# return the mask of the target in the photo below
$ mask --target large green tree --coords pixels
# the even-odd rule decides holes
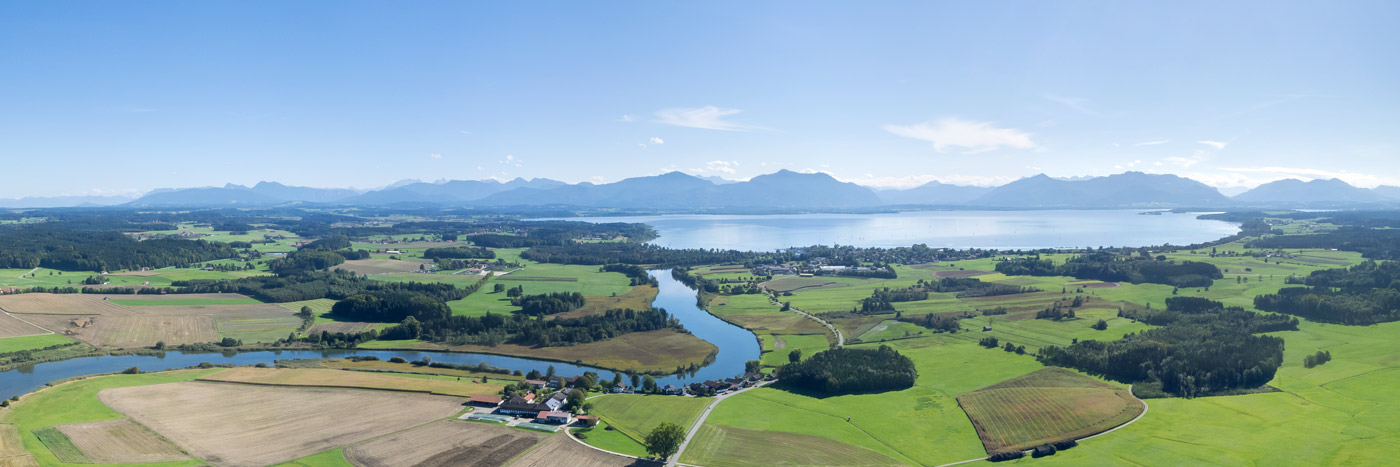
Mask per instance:
[[[668,422],[664,422],[651,431],[647,436],[645,440],[646,449],[648,453],[658,458],[665,459],[676,453],[684,439],[685,435],[684,431],[677,425]]]

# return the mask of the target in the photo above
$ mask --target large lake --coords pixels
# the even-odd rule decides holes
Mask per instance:
[[[674,248],[709,248],[764,251],[797,246],[840,244],[867,247],[897,247],[922,243],[932,247],[1004,249],[1079,247],[1135,247],[1167,244],[1184,245],[1209,241],[1237,233],[1239,225],[1229,222],[1197,219],[1198,213],[1178,214],[1166,213],[1145,215],[1139,210],[1041,210],[1037,211],[920,211],[874,214],[713,215],[678,215],[615,217],[586,217],[565,219],[592,222],[638,222],[653,226],[660,236],[651,243]]]

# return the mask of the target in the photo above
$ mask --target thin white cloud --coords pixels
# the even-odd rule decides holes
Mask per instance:
[[[471,135],[472,133],[471,131],[465,130],[458,130],[458,133],[464,135]]]
[[[444,157],[439,153],[434,153],[429,156],[429,157],[433,159],[441,159]]]
[[[629,114],[623,114],[619,119],[618,121],[627,123],[634,122],[637,118],[633,115]]]
[[[1209,146],[1217,150],[1223,150],[1229,143],[1229,142],[1209,140],[1198,140],[1197,143]]]
[[[1167,139],[1162,139],[1164,140],[1147,141],[1133,144],[1133,146],[1141,147],[1142,146],[1146,146],[1161,145],[1166,144],[1171,141]]]
[[[696,108],[673,108],[657,111],[658,123],[669,125],[691,128],[728,131],[748,131],[756,128],[724,120],[743,111],[739,109],[727,109],[714,106],[704,106]]]
[[[664,142],[661,138],[657,137],[651,137],[649,141],[651,144],[660,145],[664,144]]]
[[[732,161],[717,160],[704,163],[704,167],[687,169],[686,172],[696,175],[706,176],[707,175],[716,175],[720,174],[727,175],[732,175],[736,173],[739,165],[738,161]]]
[[[971,154],[995,150],[1004,147],[1016,149],[1041,149],[1038,145],[1031,140],[1031,134],[1012,128],[999,128],[988,122],[978,122],[949,117],[933,121],[909,125],[884,125],[885,130],[896,135],[931,142],[936,152],[944,152],[951,147],[967,148],[964,154]]]
[[[1042,97],[1048,100],[1065,106],[1082,113],[1095,115],[1098,113],[1087,107],[1088,99],[1054,95],[1052,94],[1047,94]]]

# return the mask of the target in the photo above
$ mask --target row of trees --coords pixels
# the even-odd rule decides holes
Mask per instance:
[[[680,323],[665,310],[653,309],[638,311],[630,309],[613,309],[601,315],[573,318],[541,319],[520,314],[513,315],[489,314],[478,317],[448,315],[424,319],[409,316],[397,325],[380,334],[383,339],[414,338],[457,345],[482,345],[493,346],[508,343],[543,347],[572,345],[604,340],[628,333],[667,329],[680,329]]]
[[[255,276],[230,280],[200,280],[176,281],[171,284],[181,293],[241,293],[265,302],[277,303],[325,298],[340,300],[361,293],[383,291],[403,291],[426,295],[441,301],[459,300],[476,291],[486,279],[460,288],[451,284],[435,283],[373,281],[364,276],[342,270],[314,271],[272,276]]]
[[[555,292],[546,294],[530,295],[516,297],[511,300],[512,305],[521,307],[520,314],[531,316],[544,316],[568,312],[586,305],[586,298],[580,292]]]
[[[843,394],[904,389],[912,386],[918,375],[912,360],[887,346],[882,345],[877,349],[838,348],[820,352],[803,361],[791,363],[780,368],[777,375],[784,385],[831,394]]]
[[[1009,275],[1054,276],[1069,276],[1082,279],[1092,279],[1110,282],[1151,283],[1170,285],[1177,287],[1208,287],[1214,280],[1223,278],[1221,271],[1213,264],[1189,261],[1176,262],[1171,260],[1147,258],[1139,256],[1120,256],[1110,251],[1103,250],[1068,258],[1065,263],[1057,266],[1051,260],[1042,260],[1037,256],[1000,262],[995,267],[996,271]]]
[[[1216,325],[1232,327],[1250,333],[1258,333],[1297,330],[1298,319],[1280,314],[1250,312],[1241,307],[1225,307],[1221,302],[1195,297],[1170,297],[1166,299],[1167,306],[1165,310],[1135,307],[1120,309],[1118,316],[1157,326],[1166,326],[1175,324]]]
[[[485,248],[477,247],[440,247],[436,248],[429,248],[424,251],[422,256],[426,259],[495,259],[496,255],[494,251]]]
[[[1261,310],[1278,312],[1302,317],[1313,321],[1353,325],[1366,325],[1400,320],[1400,263],[1367,261],[1351,268],[1316,271],[1301,281],[1309,287],[1295,287],[1283,288],[1276,293],[1257,296],[1254,300],[1255,307]]]

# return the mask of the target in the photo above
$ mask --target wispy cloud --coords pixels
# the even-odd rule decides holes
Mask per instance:
[[[1217,150],[1223,150],[1229,143],[1229,142],[1209,140],[1198,140],[1197,143],[1209,146]]]
[[[715,160],[706,162],[702,168],[690,168],[687,172],[697,175],[715,175],[717,174],[732,175],[737,172],[737,168],[740,164],[736,161]]]
[[[628,114],[623,114],[619,119],[618,121],[628,123],[633,122],[637,119],[634,115]]]
[[[728,121],[725,119],[738,114],[743,110],[721,108],[714,106],[705,106],[696,108],[673,108],[657,111],[658,123],[689,128],[729,131],[747,131],[757,128]]]
[[[952,147],[966,148],[965,155],[995,150],[1004,147],[1016,149],[1041,149],[1038,145],[1031,140],[1031,134],[1012,128],[999,128],[988,122],[978,122],[949,117],[933,121],[909,125],[884,125],[885,130],[896,135],[931,142],[936,152],[943,152]]]
[[[523,167],[523,162],[514,156],[507,154],[504,159],[498,160],[498,164],[507,165],[512,165],[516,167]]]
[[[1133,146],[1141,147],[1142,146],[1150,146],[1167,144],[1171,141],[1167,139],[1160,140],[1148,141],[1133,144]]]
[[[651,144],[660,145],[664,144],[664,142],[661,138],[657,137],[651,137],[649,141]]]
[[[1088,99],[1054,95],[1052,94],[1045,94],[1043,98],[1062,105],[1085,114],[1095,115],[1098,113],[1087,107]]]
[[[471,131],[465,130],[458,130],[458,133],[464,135],[471,135],[472,133]]]
[[[437,159],[441,159],[444,157],[439,153],[434,153],[429,156],[429,158],[437,160]]]

